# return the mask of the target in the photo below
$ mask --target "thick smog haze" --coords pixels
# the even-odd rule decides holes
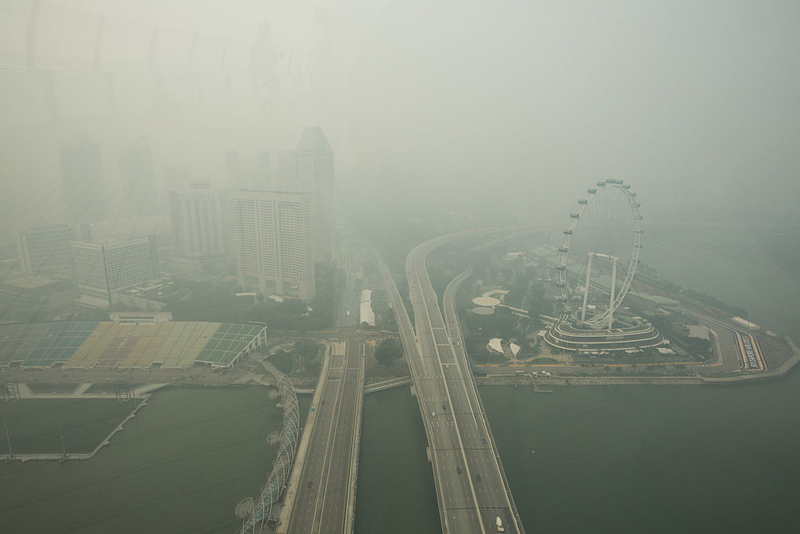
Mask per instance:
[[[798,196],[798,112],[800,36],[793,30],[799,9],[794,2],[579,2],[557,3],[525,2],[341,2],[327,6],[298,2],[47,2],[41,6],[35,64],[68,71],[52,75],[52,90],[38,75],[10,70],[25,65],[24,17],[32,2],[12,2],[5,8],[3,95],[4,227],[54,212],[42,195],[59,184],[58,147],[84,131],[101,146],[106,194],[113,203],[119,173],[114,154],[137,137],[151,143],[160,167],[187,166],[196,178],[220,181],[224,172],[224,148],[290,148],[305,124],[321,124],[336,150],[340,186],[365,189],[374,202],[389,196],[423,210],[441,205],[476,212],[491,197],[518,220],[542,222],[564,212],[586,183],[615,176],[635,182],[651,216],[665,219],[702,218],[718,212],[728,218],[794,220],[789,203]],[[276,71],[298,69],[307,78],[288,87],[284,78],[278,95],[256,94],[244,83],[220,100],[209,98],[222,84],[208,75],[202,104],[194,83],[164,74],[160,86],[129,73],[116,79],[116,101],[110,104],[104,76],[68,72],[93,67],[95,25],[103,14],[106,21],[100,71],[147,71],[151,26],[167,28],[175,34],[157,39],[153,54],[154,70],[184,71],[191,35],[200,34],[192,71],[217,70],[220,44],[233,37],[227,70],[257,70],[251,50],[263,21],[271,26],[272,55],[266,60]],[[55,104],[48,104],[48,91],[54,91]]]
[[[796,533],[799,482],[800,300],[800,3],[788,0],[532,0],[0,0],[0,529],[4,533],[472,534],[541,532],[660,533],[757,532]]]

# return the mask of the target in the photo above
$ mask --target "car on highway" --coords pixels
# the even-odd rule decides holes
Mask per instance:
[[[444,402],[442,405],[442,410],[445,411],[447,410],[447,406]]]
[[[462,468],[459,466],[457,466],[457,473],[460,474],[462,473]]]
[[[436,415],[437,414],[433,411],[432,410],[431,414],[434,418]]]
[[[485,437],[481,437],[482,443],[485,443],[483,444],[487,443],[487,441]]]
[[[309,481],[307,484],[307,488],[311,488],[312,486],[312,482]]]
[[[480,474],[478,473],[476,473],[475,478],[477,482],[481,482],[482,480],[482,478]]]

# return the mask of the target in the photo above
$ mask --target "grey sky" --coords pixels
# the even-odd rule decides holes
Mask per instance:
[[[234,37],[229,61],[246,69],[249,49],[263,20],[269,20],[280,65],[287,73],[278,98],[247,99],[246,83],[234,99],[198,106],[193,85],[167,78],[163,94],[181,103],[179,110],[152,106],[153,83],[131,76],[118,86],[118,115],[111,115],[103,86],[94,76],[60,74],[56,83],[61,121],[51,124],[41,80],[30,73],[0,70],[3,121],[0,157],[4,169],[1,226],[8,227],[26,218],[37,218],[50,201],[37,200],[59,184],[58,148],[83,129],[103,145],[107,180],[118,181],[117,156],[125,144],[139,137],[151,138],[159,166],[188,165],[200,176],[223,182],[223,150],[292,147],[305,123],[322,125],[337,154],[338,178],[345,188],[363,185],[370,194],[389,193],[398,201],[410,201],[428,192],[421,205],[473,209],[481,202],[497,202],[523,219],[548,219],[568,212],[584,189],[597,180],[615,176],[633,182],[649,212],[662,218],[683,217],[709,209],[742,209],[748,217],[765,210],[798,221],[791,202],[800,195],[798,184],[800,125],[797,97],[800,92],[800,34],[795,31],[800,9],[796,2],[670,1],[497,2],[429,1],[373,2],[362,0],[323,2],[189,0],[95,1],[47,0],[39,51],[50,64],[82,64],[54,54],[91,56],[92,21],[80,13],[106,13],[108,24],[147,37],[153,24],[176,31],[163,39],[156,61],[167,67],[181,62],[190,32],[200,32],[197,65],[214,65],[220,39]],[[19,0],[0,7],[2,66],[16,66],[24,49],[24,21],[30,2]],[[107,68],[123,69],[122,56],[141,67],[147,56],[140,47],[130,52],[121,39],[108,39]],[[216,82],[209,80],[204,90],[213,97]]]

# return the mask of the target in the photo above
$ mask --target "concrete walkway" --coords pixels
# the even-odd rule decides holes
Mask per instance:
[[[80,384],[77,388],[70,392],[36,393],[25,383],[18,383],[19,393],[20,399],[115,399],[119,396],[114,393],[89,393],[87,392],[93,384],[89,383]],[[140,386],[133,389],[133,397],[138,399],[146,397],[151,392],[169,385],[168,383],[153,383]]]
[[[367,394],[385,390],[395,387],[411,384],[411,377],[399,377],[392,379],[378,382],[364,386],[364,394]]]

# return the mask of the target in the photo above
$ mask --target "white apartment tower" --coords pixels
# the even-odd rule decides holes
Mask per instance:
[[[304,300],[312,300],[315,293],[315,278],[311,228],[311,211],[309,194],[260,191],[236,191],[231,197],[234,245],[239,285],[245,288],[257,289],[263,294],[292,295]]]
[[[151,236],[104,243],[96,243],[77,241],[72,242],[73,261],[75,277],[79,297],[78,303],[94,307],[107,307],[111,304],[112,292],[131,288],[159,277],[156,240]]]
[[[334,216],[334,166],[332,149],[320,127],[306,127],[295,149],[295,170],[298,187],[301,191],[310,194],[312,238],[314,242],[314,261],[324,261],[330,259],[332,255]]]
[[[176,251],[181,257],[199,257],[216,254],[223,254],[230,251],[230,220],[226,191],[210,188],[206,181],[192,183],[188,191],[170,192],[170,214]]]

